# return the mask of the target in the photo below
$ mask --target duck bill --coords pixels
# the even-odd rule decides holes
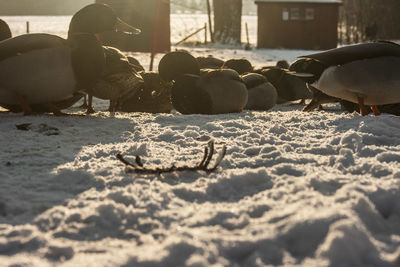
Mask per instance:
[[[117,32],[123,32],[123,33],[136,35],[141,33],[141,30],[130,25],[122,21],[121,19],[117,18],[117,21],[115,25],[115,28]]]

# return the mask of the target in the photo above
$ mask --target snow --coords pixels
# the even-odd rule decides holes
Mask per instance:
[[[48,115],[26,116],[0,111],[0,266],[255,266],[400,266],[400,117],[384,114],[379,117],[343,113],[336,104],[327,105],[325,111],[303,113],[300,106],[291,103],[277,106],[267,112],[246,111],[236,114],[210,115],[182,115],[174,111],[170,114],[106,113],[107,101],[95,100],[95,114],[86,116],[57,117]],[[226,144],[227,153],[219,168],[211,173],[186,171],[159,175],[129,174],[115,156],[119,152],[131,161],[139,154],[146,166],[194,165],[201,160],[204,146],[213,139],[218,153]],[[197,48],[183,47],[196,55],[213,55],[222,59],[246,57],[257,67],[274,64],[281,59],[292,61],[298,56],[311,51],[285,50],[249,50],[219,46]],[[150,61],[148,53],[132,53],[147,69]],[[82,110],[73,106],[67,112],[81,115]],[[18,130],[16,125],[29,124],[26,131]],[[157,55],[157,63],[162,55]]]

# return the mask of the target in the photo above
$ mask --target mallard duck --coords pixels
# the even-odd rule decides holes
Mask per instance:
[[[275,87],[270,83],[268,81],[263,75],[255,73],[249,73],[241,76],[248,90],[248,101],[246,105],[245,109],[254,110],[263,110],[265,111],[270,109],[276,104],[277,98],[277,93]]]
[[[172,110],[171,95],[171,89],[172,83],[163,81],[160,76],[157,72],[147,72],[143,71],[139,72],[144,82],[139,90],[133,95],[124,98],[120,98],[117,107],[117,111],[130,112],[137,112],[160,113],[168,113]]]
[[[4,40],[0,44],[0,105],[11,106],[20,105],[25,114],[32,114],[34,106],[45,107],[46,110],[57,114],[62,114],[56,104],[68,102],[67,100],[75,97],[78,91],[85,91],[93,87],[104,71],[105,63],[103,48],[95,35],[106,31],[117,30],[137,32],[135,28],[131,27],[119,19],[111,8],[102,4],[92,4],[83,8],[74,15],[71,21],[67,39],[48,34],[27,34]]]
[[[199,65],[200,69],[218,69],[222,67],[224,63],[224,61],[220,59],[216,58],[211,55],[207,56],[202,56],[196,57],[196,59]]]
[[[0,19],[0,41],[7,39],[12,37],[12,34],[10,29],[8,25],[4,20]]]
[[[238,72],[240,76],[241,75],[247,73],[252,72],[254,68],[253,67],[249,60],[245,59],[246,58],[242,58],[240,59],[230,59],[224,62],[223,66],[220,68],[227,68],[232,69]]]
[[[106,69],[102,77],[102,81],[96,84],[102,89],[99,90],[107,90],[106,88],[108,87],[108,91],[113,90],[113,86],[112,82],[114,78],[120,81],[119,86],[125,87],[125,89],[131,87],[132,81],[133,76],[138,76],[135,74],[141,71],[145,71],[143,67],[137,59],[131,56],[123,54],[122,52],[115,48],[108,46],[103,46],[106,58]],[[90,98],[90,105],[88,105],[87,100],[87,95],[85,94],[83,99],[83,103],[79,108],[86,108],[88,113],[93,113],[94,111],[92,105],[92,98]],[[118,71],[114,73],[115,74],[110,76],[111,73],[110,70],[116,70],[115,65],[126,66],[126,59],[130,64],[129,68],[126,68],[124,72],[118,74]],[[109,111],[115,110],[115,106],[113,101],[110,101]],[[124,75],[128,75],[125,86],[123,83]],[[133,69],[136,73],[129,74]],[[114,53],[110,52],[113,50],[115,51]],[[97,97],[101,98],[100,96]]]
[[[276,67],[284,69],[288,69],[290,65],[289,64],[286,60],[280,60],[276,62]]]
[[[297,64],[296,71],[300,72],[311,73],[314,77],[308,78],[308,82],[321,91],[331,96],[346,100],[354,103],[358,103],[361,115],[368,115],[365,105],[370,105],[375,115],[381,114],[377,105],[391,104],[400,102],[400,71],[398,67],[400,63],[400,45],[389,42],[377,42],[375,43],[367,43],[348,46],[329,50],[322,52],[309,55],[301,56],[304,60]]]
[[[277,103],[279,104],[291,101],[301,100],[300,104],[303,104],[305,99],[310,99],[312,96],[311,92],[308,89],[306,83],[301,79],[289,73],[288,69],[284,69],[273,66],[274,67],[267,67],[259,71],[259,73],[266,77],[269,82],[275,87],[278,95]]]
[[[106,100],[110,100],[109,112],[112,112],[116,111],[116,104],[120,98],[123,99],[135,95],[140,88],[143,81],[140,75],[136,72],[135,68],[136,67],[129,63],[128,59],[121,51],[116,48],[107,46],[103,46],[106,61],[104,70],[102,75],[93,86],[86,91],[88,94],[88,102],[87,113],[93,113],[94,111],[92,105],[92,98],[95,97]]]
[[[353,103],[345,100],[330,96],[326,94],[312,86],[312,85],[308,84],[308,87],[312,94],[312,98],[310,102],[303,110],[304,112],[308,112],[312,111],[318,107],[319,110],[323,110],[322,104],[332,103],[339,102],[342,108],[342,110],[344,110],[351,113],[355,111],[354,106],[357,105]]]
[[[128,61],[134,68],[136,72],[138,72],[145,71],[144,67],[143,67],[139,61],[140,60],[138,60],[132,56],[128,56],[130,55],[126,56],[128,60]]]
[[[52,112],[56,115],[65,115],[60,111],[62,110],[70,107],[73,105],[85,96],[86,95],[80,92],[75,92],[72,96],[64,100],[53,102],[51,104],[47,103],[37,104],[30,104],[30,107],[33,112],[37,113],[41,113]],[[18,113],[24,111],[21,105],[13,105],[1,104],[2,107],[12,112]]]
[[[334,97],[328,95],[313,87],[310,84],[309,86],[313,94],[312,100],[302,111],[308,112],[313,110],[322,104],[328,103],[339,102],[341,106],[342,110],[346,111],[350,113],[356,112],[360,112],[358,104],[341,99]],[[381,113],[385,113],[392,114],[398,116],[400,115],[400,103],[396,103],[394,104],[378,105],[377,107]],[[369,113],[371,112],[367,107],[366,112]]]
[[[178,51],[166,54],[161,60],[159,64],[159,75],[166,81],[174,81],[171,92],[172,103],[175,109],[184,114],[215,114],[241,112],[247,103],[248,95],[247,89],[243,81],[237,72],[231,69],[220,69],[216,70],[208,69],[200,69],[196,60],[193,56],[188,53]]]
[[[322,104],[330,103],[339,102],[339,99],[328,95],[324,93],[310,85],[308,85],[310,92],[311,90],[312,96],[311,101],[303,110],[304,112],[308,112],[312,111],[318,107],[321,111],[322,109]]]

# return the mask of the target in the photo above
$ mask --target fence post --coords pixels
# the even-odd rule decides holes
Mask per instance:
[[[207,44],[207,23],[205,23],[204,28],[205,37],[204,44]]]
[[[30,32],[30,22],[28,21],[26,21],[26,33],[29,34]]]
[[[246,32],[247,44],[245,46],[245,50],[250,50],[251,48],[249,35],[248,24],[246,21],[245,26]]]

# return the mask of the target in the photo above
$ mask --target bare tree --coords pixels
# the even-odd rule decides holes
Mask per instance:
[[[400,0],[344,0],[340,13],[339,24],[339,39],[343,43],[354,43],[372,40],[383,39],[387,39],[391,40],[400,38],[400,18],[398,15],[400,11]]]
[[[214,16],[214,40],[223,44],[241,44],[241,26],[242,4],[242,0],[213,0]]]

